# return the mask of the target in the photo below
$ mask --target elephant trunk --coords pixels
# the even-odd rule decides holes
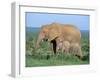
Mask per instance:
[[[36,42],[35,49],[38,49],[40,46],[41,39],[38,38]]]
[[[38,49],[40,47],[40,43],[44,38],[44,37],[41,33],[41,31],[38,37],[36,42],[35,49]]]

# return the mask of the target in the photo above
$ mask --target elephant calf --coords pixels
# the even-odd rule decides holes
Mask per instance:
[[[57,52],[62,51],[60,52],[71,53],[74,55],[76,55],[80,57],[81,59],[83,57],[80,45],[78,44],[80,43],[70,43],[69,41],[65,41],[63,37],[59,37],[56,39],[57,45],[57,50],[56,48]]]
[[[63,52],[69,53],[70,43],[68,41],[64,41],[64,42],[58,44],[57,47],[57,52],[60,50]]]
[[[61,52],[64,52],[69,53],[70,43],[68,41],[64,41],[62,37],[58,37],[60,38],[57,38],[57,51],[58,53],[61,49]]]

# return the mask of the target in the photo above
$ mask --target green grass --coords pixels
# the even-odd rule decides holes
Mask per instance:
[[[43,42],[42,41],[41,46],[38,50],[34,51],[36,40],[38,35],[38,31],[33,31],[29,32],[26,32],[26,62],[25,60],[26,64],[26,67],[30,67],[43,66],[54,66],[69,65],[78,65],[83,64],[81,65],[85,64],[89,64],[89,37],[88,32],[86,33],[87,32],[82,32],[82,42],[81,40],[82,44],[82,51],[85,57],[84,60],[81,60],[77,57],[71,54],[65,54],[67,53],[63,54],[65,53],[59,53],[59,55],[54,55],[51,49],[49,44],[47,43],[49,42]]]
[[[83,61],[79,59],[75,56],[69,55],[63,56],[65,55],[51,56],[50,55],[49,60],[47,57],[49,56],[42,56],[44,55],[37,56],[33,56],[27,55],[26,58],[26,67],[31,67],[35,66],[33,67],[38,66],[55,66],[68,65],[74,65],[85,64],[89,64],[89,61],[84,60],[86,61]]]

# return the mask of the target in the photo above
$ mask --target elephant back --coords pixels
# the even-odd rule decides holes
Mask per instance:
[[[81,33],[79,29],[72,25],[63,25],[62,32],[63,37],[64,35],[64,39],[70,42],[74,42],[77,43],[75,42],[80,43],[81,39]]]

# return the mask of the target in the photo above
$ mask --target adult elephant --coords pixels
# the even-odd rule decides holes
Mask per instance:
[[[71,44],[71,48],[73,48],[70,50],[76,51],[73,49],[76,49],[78,53],[77,54],[81,59],[83,56],[81,49],[81,35],[80,30],[75,27],[75,26],[67,24],[53,23],[52,24],[44,25],[41,27],[41,31],[40,31],[36,44],[36,49],[40,47],[40,43],[42,40],[46,40],[53,44],[53,50],[55,54],[56,52],[56,48],[58,43],[57,42],[58,38],[62,37],[63,39],[63,40],[67,41]]]

